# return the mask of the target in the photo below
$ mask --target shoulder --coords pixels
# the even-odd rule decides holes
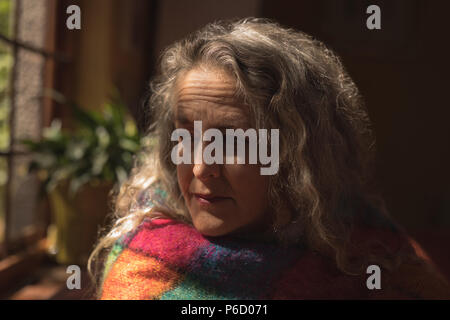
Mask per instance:
[[[367,250],[372,254],[378,254],[382,253],[393,262],[392,267],[388,270],[380,262],[379,266],[381,271],[381,290],[374,290],[370,292],[369,298],[378,299],[450,299],[450,287],[448,282],[443,275],[439,272],[431,258],[423,248],[404,230],[400,228],[377,228],[359,227],[353,234],[352,241],[361,244],[366,244],[368,245],[359,247]]]
[[[190,225],[169,218],[160,218],[156,219],[145,219],[135,230],[124,235],[114,244],[106,261],[100,298],[105,299],[147,299],[155,298],[176,280],[177,276],[176,269],[182,266],[198,245],[198,243],[204,241],[203,237]]]

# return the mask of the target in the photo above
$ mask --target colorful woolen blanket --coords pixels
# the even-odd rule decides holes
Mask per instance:
[[[356,276],[347,275],[338,270],[334,262],[312,251],[293,246],[286,249],[275,244],[224,237],[205,237],[189,225],[172,220],[159,218],[151,220],[147,219],[134,231],[121,237],[113,247],[106,262],[100,299],[293,299],[402,299],[417,298],[421,299],[450,298],[448,288],[438,275],[423,267],[406,265],[393,274],[381,273],[381,290],[368,290],[366,283],[368,275]]]

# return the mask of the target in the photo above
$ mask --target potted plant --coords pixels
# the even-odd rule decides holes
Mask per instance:
[[[134,156],[140,148],[141,138],[134,122],[119,99],[113,99],[104,106],[102,112],[84,110],[74,104],[70,104],[74,115],[74,130],[62,130],[60,120],[54,120],[49,128],[45,128],[41,139],[37,141],[27,140],[22,141],[26,147],[33,155],[29,167],[29,172],[36,172],[42,183],[42,192],[49,196],[49,201],[52,212],[52,223],[47,237],[55,239],[52,246],[57,262],[64,264],[85,263],[97,236],[99,226],[104,222],[108,209],[108,194],[114,184],[119,185],[127,178],[128,173],[132,166]]]

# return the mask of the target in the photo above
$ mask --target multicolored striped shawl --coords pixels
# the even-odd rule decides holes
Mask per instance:
[[[100,299],[304,299],[405,299],[413,298],[426,299],[441,298],[448,299],[450,295],[448,287],[440,276],[424,266],[405,265],[393,274],[381,270],[381,289],[368,290],[366,283],[368,275],[356,276],[347,275],[338,270],[334,262],[314,252],[298,247],[283,248],[275,244],[246,240],[239,240],[228,237],[205,237],[192,227],[186,224],[172,220],[159,218],[151,220],[146,218],[136,230],[121,237],[113,247],[106,262]],[[417,253],[421,254],[419,248],[413,243]]]

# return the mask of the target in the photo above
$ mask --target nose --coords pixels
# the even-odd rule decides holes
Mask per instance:
[[[201,141],[203,147],[199,149],[194,149],[194,159],[193,172],[194,176],[200,180],[207,180],[213,178],[219,178],[221,170],[221,165],[213,163],[209,164],[205,163],[205,159],[203,159],[203,151],[208,144],[206,141]],[[195,163],[197,158],[200,158],[200,163]]]
[[[221,169],[219,164],[205,164],[203,161],[202,163],[193,165],[193,172],[194,176],[200,180],[205,180],[213,178],[219,178]]]

